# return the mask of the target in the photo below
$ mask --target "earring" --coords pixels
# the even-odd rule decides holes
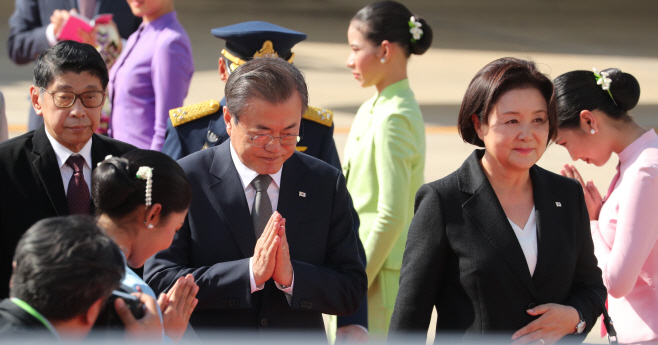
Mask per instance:
[[[147,226],[147,222],[145,220],[144,224],[147,228],[148,229],[153,229],[154,226],[150,223],[149,222]]]
[[[592,128],[590,131],[591,134],[595,134],[596,133],[595,129]]]
[[[383,65],[386,61],[386,59],[385,58],[381,58],[380,61]]]

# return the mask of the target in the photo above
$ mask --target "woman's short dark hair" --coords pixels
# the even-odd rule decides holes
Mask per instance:
[[[182,212],[188,209],[191,203],[192,197],[191,187],[186,175],[180,166],[171,158],[165,154],[155,151],[138,149],[129,152],[120,157],[110,157],[106,159],[94,170],[92,178],[92,197],[97,209],[97,214],[106,214],[112,218],[122,218],[132,212],[139,206],[145,204],[146,192],[146,180],[137,178],[136,175],[139,168],[143,166],[151,167],[153,172],[152,183],[152,204],[158,203],[162,205],[161,216],[166,218],[170,212]]]
[[[78,74],[86,71],[100,80],[103,90],[106,90],[109,80],[108,71],[105,63],[98,51],[92,45],[71,41],[63,41],[41,53],[35,63],[33,79],[33,84],[38,87],[47,88],[52,82],[56,76],[71,72]]]
[[[370,41],[378,46],[385,40],[390,42],[399,44],[404,50],[407,57],[413,54],[420,55],[426,52],[431,45],[433,37],[431,28],[424,18],[413,14],[403,5],[395,1],[377,1],[359,10],[351,21],[356,24],[357,29]],[[414,40],[410,31],[410,19],[413,16],[421,25],[423,33],[419,40]]]
[[[609,88],[610,93],[599,85],[593,71],[587,71],[581,70],[568,72],[557,77],[554,81],[558,114],[559,128],[580,128],[580,113],[584,110],[599,110],[615,120],[630,121],[632,117],[627,113],[637,105],[640,95],[640,86],[635,77],[616,68],[610,68],[603,71],[611,81]]]
[[[547,76],[540,72],[534,62],[510,57],[505,57],[493,61],[482,68],[471,81],[464,96],[462,104],[459,112],[458,123],[459,134],[465,142],[484,148],[484,143],[478,136],[471,115],[476,114],[481,124],[487,124],[489,115],[499,98],[507,92],[516,89],[536,88],[542,95],[547,102],[547,116],[549,127],[548,141],[553,140],[557,134],[557,119],[553,84]]]
[[[280,58],[270,57],[261,57],[248,61],[235,70],[229,77],[225,86],[225,95],[227,107],[232,116],[238,120],[251,101],[257,99],[273,104],[279,104],[288,100],[296,91],[299,95],[301,100],[300,119],[308,107],[308,91],[304,76],[296,67]]]
[[[118,287],[125,273],[125,265],[122,253],[113,240],[103,233],[91,216],[69,216],[43,219],[36,223],[26,232],[18,243],[14,257],[16,263],[10,295],[24,301],[49,320],[66,321],[84,313],[99,299],[109,297],[110,293]]]

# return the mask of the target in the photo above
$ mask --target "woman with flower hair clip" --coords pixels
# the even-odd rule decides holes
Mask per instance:
[[[148,258],[170,246],[176,233],[183,223],[190,205],[192,194],[190,185],[184,172],[175,161],[163,153],[147,150],[133,150],[120,157],[109,156],[94,169],[92,180],[92,196],[99,217],[98,224],[117,244],[126,257],[127,265],[133,268],[140,268]],[[160,307],[162,323],[165,335],[176,343],[181,339],[187,327],[189,319],[198,301],[195,297],[199,289],[192,275],[180,278],[166,294],[162,293],[157,300]],[[123,284],[135,288],[156,298],[155,293],[139,276],[127,267]]]
[[[574,166],[565,164],[561,174],[574,178],[582,185],[591,223],[591,231],[599,267],[602,271],[603,281],[608,290],[608,309],[615,326],[619,343],[658,344],[658,290],[655,285],[658,278],[658,159],[658,137],[653,129],[647,130],[634,121],[628,112],[637,105],[640,94],[640,85],[634,77],[615,68],[600,71],[572,71],[559,76],[555,80],[559,127],[556,143],[565,147],[573,160],[581,160],[600,167],[609,160],[613,152],[619,156],[617,172],[604,197],[591,181],[586,182]]]
[[[372,337],[385,337],[388,330],[397,292],[403,251],[408,227],[413,215],[413,202],[415,193],[424,181],[425,147],[425,128],[419,105],[409,85],[407,66],[411,54],[420,55],[426,52],[432,43],[432,30],[424,19],[412,13],[403,5],[394,1],[379,1],[362,8],[352,19],[347,34],[351,52],[347,64],[361,87],[375,86],[376,90],[375,96],[363,104],[357,112],[346,144],[343,169],[354,205],[361,221],[359,233],[365,249],[367,259],[369,332]]]

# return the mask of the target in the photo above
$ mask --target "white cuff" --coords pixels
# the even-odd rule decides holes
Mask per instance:
[[[285,293],[288,294],[292,295],[293,291],[294,283],[294,272],[293,270],[293,275],[291,285],[287,287],[275,282],[276,287]]]
[[[251,257],[249,261],[249,275],[250,279],[251,293],[262,290],[264,287],[264,282],[257,286],[255,283],[255,279],[254,277],[252,263],[253,257]]]
[[[51,47],[57,44],[58,42],[54,32],[54,25],[51,23],[47,26],[46,31],[46,37]]]
[[[285,287],[279,283],[275,282],[276,287],[282,291],[283,292],[284,292],[286,298],[289,305],[290,306],[291,306],[292,296],[294,284],[294,270],[291,284],[289,287]]]

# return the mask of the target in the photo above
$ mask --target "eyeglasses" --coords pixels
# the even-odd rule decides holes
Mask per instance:
[[[236,119],[236,122],[241,129],[252,141],[253,145],[257,147],[265,147],[271,144],[276,138],[280,139],[281,146],[293,146],[297,144],[301,138],[298,134],[292,134],[279,137],[274,137],[270,135],[257,135],[252,138]]]
[[[70,107],[74,104],[76,99],[80,99],[83,105],[88,108],[95,108],[101,106],[105,98],[106,92],[102,91],[89,91],[78,94],[74,93],[70,91],[56,91],[52,92],[45,89],[46,88],[41,87],[40,89],[50,94],[53,98],[54,105],[61,108],[66,108]]]

